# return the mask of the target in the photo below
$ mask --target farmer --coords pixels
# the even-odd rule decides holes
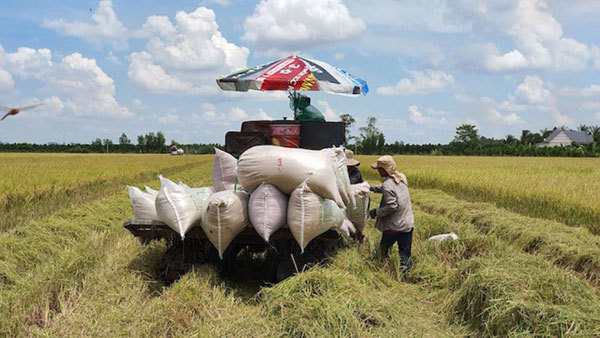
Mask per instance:
[[[359,170],[358,167],[360,164],[359,160],[354,159],[354,155],[352,151],[348,149],[345,149],[345,153],[346,159],[347,169],[350,181],[350,184],[356,184],[363,183],[363,179]],[[363,243],[366,237],[365,237],[360,230],[356,229],[354,236],[354,241],[361,244]]]
[[[350,179],[350,184],[356,184],[363,183],[363,179],[359,170],[358,167],[361,163],[355,159],[354,160],[354,155],[352,151],[348,149],[345,150],[347,168],[349,177]]]
[[[383,180],[381,186],[372,186],[370,191],[383,194],[379,209],[372,209],[369,213],[370,218],[377,218],[376,223],[376,227],[382,232],[382,236],[380,244],[382,258],[388,258],[388,250],[397,242],[400,256],[400,262],[403,272],[403,279],[406,280],[408,271],[412,268],[411,256],[412,236],[414,225],[414,218],[411,205],[406,176],[396,170],[396,165],[392,157],[387,155],[380,158],[370,166],[378,171]]]

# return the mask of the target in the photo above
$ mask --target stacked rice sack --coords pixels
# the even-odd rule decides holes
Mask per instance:
[[[332,228],[339,230],[344,220],[344,209],[355,204],[354,196],[351,192],[343,148],[332,148],[319,151],[271,146],[256,146],[248,150],[241,155],[237,164],[237,176],[240,184],[251,193],[249,211],[251,222],[257,231],[265,240],[284,224],[286,218],[289,230],[303,250],[312,239]],[[290,195],[286,204],[286,195]]]
[[[348,234],[355,231],[352,223],[364,226],[363,213],[364,206],[362,194],[364,190],[350,185],[343,148],[332,148],[318,151],[270,146],[256,146],[244,152],[238,160],[229,154],[216,149],[212,170],[212,187],[191,188],[181,182],[175,183],[159,175],[161,187],[158,191],[146,187],[146,192],[134,187],[128,187],[134,213],[134,221],[162,221],[183,238],[194,227],[200,227],[217,250],[220,258],[236,236],[248,226],[252,226],[267,243],[272,235],[287,224],[291,233],[303,250],[311,240],[332,228]]]

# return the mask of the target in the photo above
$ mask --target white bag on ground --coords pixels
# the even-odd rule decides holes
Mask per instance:
[[[160,176],[161,182],[161,187],[155,201],[157,215],[159,220],[166,224],[172,229],[181,235],[183,240],[186,234],[193,226],[201,224],[205,211],[206,200],[212,195],[214,191],[212,187],[198,188],[196,192],[191,192],[180,186]]]
[[[343,147],[333,147],[335,148],[325,149],[322,151],[333,151],[336,157],[336,178],[338,189],[346,207],[354,206],[355,202],[354,197],[350,192],[350,180],[348,172],[345,153]]]
[[[273,185],[267,183],[263,183],[254,190],[249,199],[248,208],[249,219],[256,231],[264,240],[268,242],[270,236],[280,228],[286,224],[287,220],[288,197]]]
[[[291,232],[303,251],[307,244],[313,239],[331,228],[336,228],[341,225],[345,217],[343,209],[339,208],[334,201],[328,199],[324,199],[315,193],[308,187],[305,181],[292,192],[289,200],[288,209],[288,226]]]
[[[435,235],[436,236],[432,236],[427,240],[430,241],[437,242],[441,242],[448,239],[457,240],[460,238],[453,232],[451,232],[451,233]]]
[[[132,204],[133,212],[133,221],[148,221],[157,220],[158,218],[156,211],[155,202],[156,196],[149,193],[145,193],[136,187],[128,186],[129,196]]]
[[[363,232],[367,221],[369,208],[369,185],[366,181],[362,183],[356,184],[350,186],[350,194],[354,197],[355,201],[354,206],[346,208],[346,212],[347,216],[354,224],[357,230]]]
[[[245,228],[249,225],[247,206],[249,197],[246,192],[222,191],[214,194],[208,199],[207,204],[206,218],[203,224],[203,228],[207,237],[218,251],[220,258],[223,258],[223,254],[234,238]]]
[[[352,237],[352,236],[356,231],[356,229],[352,222],[347,218],[345,218],[341,226],[340,227],[340,231],[346,235],[348,237]]]
[[[233,191],[236,183],[236,174],[237,160],[231,155],[225,152],[215,148],[215,155],[213,160],[212,173],[212,182],[213,186],[217,192],[228,190]]]
[[[239,181],[244,188],[251,192],[263,182],[269,183],[275,186],[284,194],[290,194],[303,182],[308,179],[308,186],[316,193],[324,198],[334,200],[341,207],[345,206],[339,192],[335,167],[337,160],[334,151],[317,151],[304,149],[279,147],[266,145],[252,147],[243,153],[239,158],[237,173]]]

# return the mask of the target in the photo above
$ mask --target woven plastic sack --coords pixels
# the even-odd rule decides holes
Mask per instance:
[[[145,189],[147,193],[155,196],[158,194],[158,190],[153,189],[147,186],[145,186]]]
[[[264,240],[268,242],[271,235],[286,224],[287,218],[288,197],[271,184],[266,183],[262,183],[253,192],[250,196],[248,207],[249,220],[257,232]]]
[[[288,207],[288,226],[295,239],[300,246],[303,252],[309,242],[321,234],[332,228],[338,228],[342,223],[345,217],[344,210],[338,207],[334,201],[328,199],[324,199],[309,188],[306,182],[304,182],[294,190],[290,197]]]
[[[344,207],[344,203],[340,195],[337,184],[336,167],[337,159],[334,152],[330,150],[324,151],[318,151],[294,148],[288,148],[265,145],[252,147],[242,154],[239,159],[237,173],[239,181],[244,188],[251,192],[264,182],[274,185],[284,194],[290,194],[303,182],[307,179],[310,189],[324,198],[334,200],[340,207]]]
[[[192,192],[179,185],[160,176],[161,183],[161,187],[156,197],[155,205],[158,219],[175,231],[184,239],[187,232],[193,227],[201,224],[205,211],[206,200],[215,192],[212,187],[197,188],[197,191]]]
[[[325,149],[321,151],[333,151],[336,157],[336,180],[338,187],[338,189],[346,207],[354,206],[355,202],[354,197],[350,192],[350,180],[347,167],[345,152],[343,147],[333,147],[335,148]]]
[[[355,201],[354,206],[346,208],[346,212],[347,216],[354,224],[356,228],[361,232],[363,232],[367,221],[369,209],[369,184],[366,182],[358,184],[350,185],[350,194],[354,197]]]
[[[217,192],[228,190],[232,191],[235,189],[236,181],[236,175],[237,159],[228,153],[215,148],[215,155],[213,160],[212,173],[212,182],[213,186]]]
[[[223,254],[235,237],[245,228],[249,225],[247,206],[249,196],[246,192],[223,191],[218,192],[211,196],[207,202],[207,207],[206,216],[203,228],[207,237],[217,250],[221,259],[223,258]]]
[[[142,191],[136,187],[128,186],[129,196],[132,204],[133,212],[133,221],[148,221],[157,220],[158,218],[156,211],[155,202],[156,196]]]

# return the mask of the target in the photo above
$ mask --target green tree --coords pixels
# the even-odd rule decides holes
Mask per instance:
[[[122,146],[126,146],[131,144],[131,140],[129,139],[125,133],[122,133],[120,137],[119,138],[119,144]]]
[[[378,147],[379,135],[382,134],[376,126],[377,121],[375,117],[368,117],[366,126],[359,128],[360,134],[360,142],[363,154],[374,154],[379,151]]]
[[[479,143],[480,137],[477,129],[475,125],[467,124],[463,124],[456,128],[456,134],[454,138],[454,142],[457,143],[475,145]]]
[[[349,114],[341,114],[340,117],[341,121],[344,123],[345,127],[345,145],[347,145],[349,140],[353,138],[352,137],[350,133],[350,129],[354,124],[356,122],[354,118]]]
[[[103,146],[102,140],[100,138],[96,138],[90,145],[90,148],[95,152],[102,152]]]

